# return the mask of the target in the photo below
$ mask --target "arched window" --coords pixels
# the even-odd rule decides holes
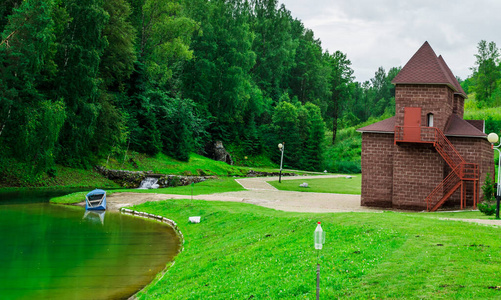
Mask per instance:
[[[434,125],[434,120],[433,116],[434,117],[432,113],[428,113],[427,116],[427,126],[429,127],[433,127]]]

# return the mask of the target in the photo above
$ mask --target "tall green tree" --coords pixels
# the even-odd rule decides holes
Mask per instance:
[[[474,55],[476,56],[475,67],[472,68],[475,85],[473,89],[476,94],[476,99],[481,102],[489,102],[492,95],[497,86],[497,82],[501,77],[501,71],[499,65],[499,50],[496,44],[492,42],[487,43],[485,40],[481,40],[477,46],[478,53]]]
[[[253,40],[252,49],[256,56],[256,62],[250,71],[254,81],[263,92],[266,97],[270,97],[276,102],[286,89],[284,85],[287,73],[293,65],[295,56],[295,50],[297,45],[292,38],[291,29],[293,18],[283,4],[278,8],[278,0],[253,0],[251,3],[251,8],[250,28],[255,37]]]
[[[134,71],[129,81],[128,94],[121,105],[127,116],[127,125],[130,130],[129,143],[131,149],[153,155],[162,152],[176,156],[177,158],[186,159],[190,148],[185,146],[181,143],[170,143],[174,139],[165,138],[164,134],[186,136],[185,132],[166,132],[163,121],[172,109],[173,101],[163,101],[168,98],[176,99],[182,96],[178,90],[180,86],[177,82],[181,76],[176,71],[182,72],[184,62],[192,59],[192,51],[190,45],[193,32],[197,27],[195,22],[187,16],[182,2],[175,0],[135,0],[130,2],[132,10],[131,21],[137,32],[137,38],[135,43],[137,60]],[[190,104],[179,111],[186,116],[191,116],[190,113],[196,114]],[[186,132],[183,122],[179,130]]]
[[[4,32],[3,31],[8,22],[8,17],[11,15],[14,8],[18,8],[21,4],[23,0],[5,0],[2,2],[4,3],[0,5],[0,32]]]
[[[103,2],[99,0],[68,0],[61,3],[61,8],[66,14],[64,30],[57,40],[58,44],[57,55],[58,73],[53,83],[53,88],[58,99],[64,99],[66,106],[67,117],[60,136],[58,159],[61,163],[71,166],[90,167],[100,146],[93,139],[98,133],[96,129],[100,126],[98,117],[100,113],[99,96],[100,98],[99,85],[100,80],[98,76],[100,59],[108,43],[102,33],[107,23],[109,15],[103,8]]]
[[[391,68],[387,74],[383,67],[379,67],[374,76],[370,81],[371,83],[371,87],[373,90],[373,110],[372,115],[377,116],[381,115],[386,112],[394,112],[394,104],[395,106],[394,97],[395,89],[393,84],[391,82],[401,69],[399,68]]]
[[[134,69],[134,64],[137,59],[135,49],[136,30],[129,20],[132,12],[130,6],[126,0],[106,0],[103,4],[103,8],[109,16],[109,18],[102,31],[102,36],[107,39],[107,44],[102,53],[99,65],[99,77],[102,79],[105,89],[111,89],[116,91],[124,89],[123,85],[126,80],[128,80]]]
[[[325,147],[324,143],[325,139],[325,127],[324,122],[321,115],[321,111],[319,107],[311,103],[304,104],[304,108],[307,112],[308,118],[308,134],[304,148],[304,158],[303,162],[302,167],[307,170],[318,171],[322,171],[323,167],[323,156]]]
[[[305,28],[303,24],[298,20],[292,21],[292,34],[298,44],[296,50],[294,64],[289,73],[288,87],[289,87],[291,96],[295,96],[303,103],[310,102],[314,102],[320,99],[326,99],[329,94],[329,90],[330,86],[328,82],[329,72],[329,68],[323,58],[323,51],[321,47],[321,43],[319,39],[315,39],[313,31]]]
[[[63,102],[57,99],[50,98],[45,89],[48,78],[55,74],[54,54],[55,50],[55,25],[52,17],[55,5],[53,1],[27,0],[21,3],[18,8],[14,8],[2,36],[2,45],[0,45],[0,62],[3,67],[0,73],[0,81],[2,88],[0,92],[0,149],[0,156],[10,156],[16,159],[22,171],[18,175],[28,180],[34,180],[44,172],[54,170],[55,147],[59,136],[61,127],[65,119],[65,107]]]
[[[136,32],[130,21],[131,9],[128,3],[124,0],[108,0],[103,3],[103,9],[108,13],[109,17],[108,21],[103,28],[102,35],[108,42],[100,57],[99,70],[99,96],[97,104],[100,108],[98,117],[99,123],[99,134],[94,135],[94,140],[99,146],[97,156],[108,156],[113,154],[117,155],[122,151],[126,150],[127,139],[130,133],[126,126],[128,119],[122,101],[128,98],[127,91],[127,85],[134,68],[134,64],[136,60],[135,44]]]
[[[328,115],[332,121],[332,128],[333,134],[332,143],[335,143],[336,135],[338,128],[338,120],[341,115],[344,105],[346,105],[349,94],[349,85],[353,80],[353,71],[350,66],[351,62],[344,53],[337,51],[331,55],[326,54],[325,58],[328,63],[330,73],[328,78],[330,85],[330,100],[328,103]]]
[[[284,164],[290,167],[299,167],[301,158],[302,146],[300,129],[298,125],[298,112],[296,106],[289,102],[285,101],[281,101],[275,108],[272,119],[272,126],[274,134],[273,142],[268,143],[273,146],[272,150],[276,148],[277,142],[283,142],[285,146],[284,157]],[[274,160],[278,162],[280,159],[280,153],[273,151],[274,155]]]
[[[240,1],[213,1],[203,4],[205,9],[193,11],[191,17],[200,23],[200,34],[194,37],[192,46],[194,50],[195,59],[186,64],[183,80],[184,84],[183,95],[194,100],[205,114],[205,118],[209,119],[211,123],[210,131],[212,138],[227,141],[234,139],[241,130],[244,124],[244,113],[251,107],[259,106],[254,103],[262,99],[256,89],[249,74],[256,61],[256,56],[252,49],[253,35],[250,31],[246,5]]]
[[[132,2],[134,10],[132,18],[136,27],[138,33],[137,48],[137,54],[139,62],[144,65],[144,71],[149,80],[160,84],[164,84],[172,78],[174,66],[181,62],[192,58],[192,52],[189,48],[193,31],[196,29],[196,23],[190,18],[185,15],[181,1],[177,0],[137,0]]]

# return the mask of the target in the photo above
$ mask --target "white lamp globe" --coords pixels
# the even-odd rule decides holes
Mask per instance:
[[[281,143],[279,143],[278,146],[279,149],[282,149],[283,148],[283,144]]]
[[[488,141],[493,144],[499,141],[499,136],[495,133],[490,133],[487,137]]]

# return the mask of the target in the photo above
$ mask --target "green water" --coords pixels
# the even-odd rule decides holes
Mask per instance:
[[[91,214],[84,218],[84,208],[52,205],[45,202],[35,204],[18,204],[0,205],[0,298],[5,299],[122,299],[130,296],[152,281],[155,277],[177,253],[179,246],[179,240],[171,228],[163,224],[157,222],[110,212],[105,213],[103,223],[97,214]]]

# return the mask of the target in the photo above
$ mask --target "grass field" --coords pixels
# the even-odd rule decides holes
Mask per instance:
[[[499,237],[501,228],[483,226],[464,222],[439,220],[436,213],[329,213],[323,214],[289,213],[241,203],[177,200],[161,202],[146,203],[133,209],[168,217],[176,221],[185,238],[184,249],[176,258],[176,263],[158,280],[137,295],[142,299],[315,299],[315,294],[317,254],[321,265],[321,299],[349,298],[354,299],[482,299],[501,298],[499,272],[501,241]],[[326,235],[326,243],[320,253],[313,249],[313,233],[317,221],[321,221]],[[188,224],[188,216],[202,215],[201,224]]]
[[[294,180],[282,180],[282,182],[276,181],[269,181],[268,183],[280,190],[291,191],[310,192],[327,193],[350,194],[361,194],[361,175],[360,174],[352,176],[349,178],[345,177],[333,178],[300,179]],[[303,183],[308,183],[308,187],[306,188],[298,186]]]

